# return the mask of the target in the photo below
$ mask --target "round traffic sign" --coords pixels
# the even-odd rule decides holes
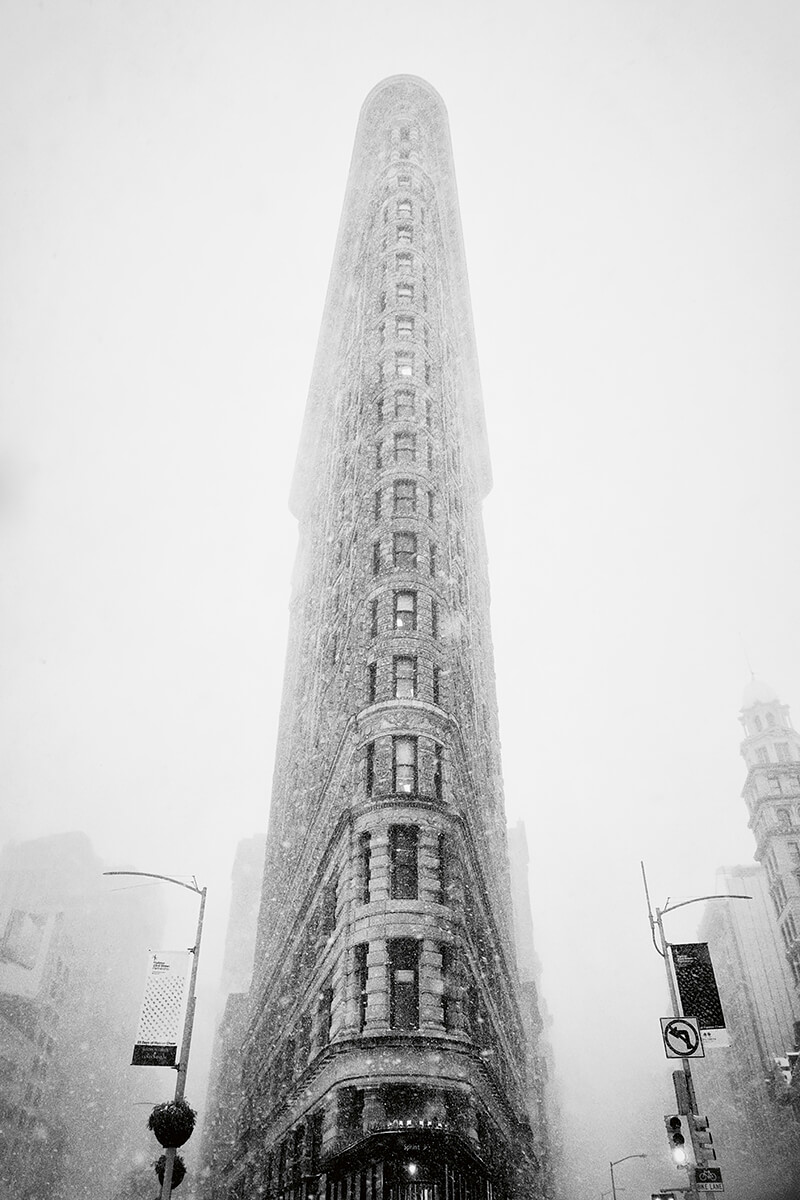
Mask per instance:
[[[665,1045],[674,1055],[690,1057],[696,1055],[700,1042],[700,1036],[697,1026],[693,1023],[681,1018],[675,1018],[663,1026],[663,1037]]]

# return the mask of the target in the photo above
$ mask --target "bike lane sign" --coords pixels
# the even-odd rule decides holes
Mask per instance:
[[[705,1050],[702,1040],[698,1020],[691,1017],[660,1017],[663,1042],[667,1058],[692,1058],[705,1056]]]

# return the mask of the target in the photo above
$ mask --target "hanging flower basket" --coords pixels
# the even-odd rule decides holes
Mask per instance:
[[[176,1155],[173,1166],[172,1181],[171,1185],[173,1189],[178,1188],[186,1175],[186,1169],[184,1161],[180,1155]],[[159,1183],[163,1185],[166,1162],[166,1155],[161,1155],[154,1167]]]
[[[195,1126],[196,1114],[186,1101],[182,1099],[156,1105],[152,1111],[148,1120],[148,1126],[154,1133],[162,1147],[180,1147],[189,1139]]]

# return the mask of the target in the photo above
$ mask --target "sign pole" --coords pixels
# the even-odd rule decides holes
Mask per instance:
[[[186,1012],[176,1079],[175,1100],[183,1099],[189,1058],[196,1000],[195,991],[207,889],[204,887],[200,893],[200,903],[195,941],[192,951],[193,955]],[[170,1200],[172,1188],[172,1180],[176,1151],[176,1147],[166,1147],[165,1152],[165,1165],[160,1200]]]

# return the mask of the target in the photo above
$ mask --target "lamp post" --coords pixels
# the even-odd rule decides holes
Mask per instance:
[[[106,871],[104,875],[145,877],[172,883],[200,895],[200,902],[194,946],[190,948],[192,958],[187,1005],[179,1058],[176,1068],[177,1072],[174,1100],[181,1100],[184,1096],[196,1002],[195,987],[199,958],[207,889],[198,887],[196,879],[190,884],[176,878],[154,873],[134,871]],[[160,1196],[162,1200],[170,1200],[172,1188],[172,1180],[176,1151],[175,1147],[165,1147],[165,1159],[164,1174]]]
[[[639,1153],[626,1156],[618,1160],[614,1160],[609,1163],[612,1187],[611,1192],[613,1200],[617,1200],[617,1196],[615,1184],[614,1171],[614,1167],[625,1161],[636,1158],[644,1159],[648,1156],[643,1153]]]
[[[743,894],[715,894],[694,898],[671,905],[667,902],[664,908],[655,907],[655,917],[651,905],[644,863],[640,862],[641,867],[653,943],[655,948],[664,961],[673,1015],[677,1017],[690,1014],[683,1014],[676,981],[670,966],[668,950],[670,945],[667,941],[663,926],[663,916],[680,908],[705,901],[738,899],[751,900],[751,896]],[[679,1109],[682,1115],[690,1116],[699,1114],[689,1058],[685,1056],[681,1058],[683,1073],[683,1090],[679,1087],[681,1080],[681,1071],[674,1072],[673,1077]],[[690,1133],[693,1148],[697,1154],[694,1125],[689,1120]],[[681,1090],[685,1091],[686,1105],[685,1112],[681,1100]],[[687,1192],[687,1197],[694,1197],[696,1193],[691,1187]],[[656,930],[659,935],[656,942]]]

